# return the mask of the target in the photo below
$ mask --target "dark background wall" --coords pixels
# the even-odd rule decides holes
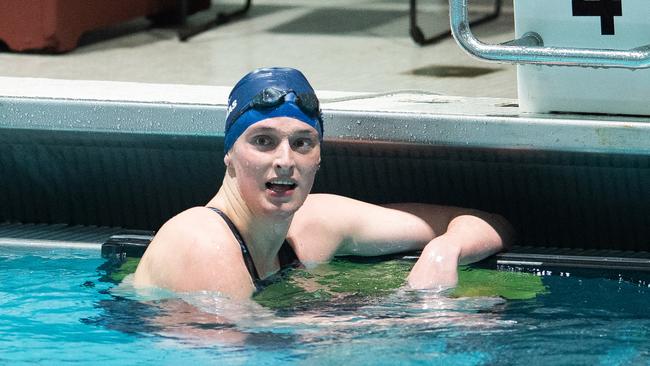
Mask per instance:
[[[332,192],[372,202],[427,202],[477,208],[502,214],[516,226],[521,245],[634,250],[650,250],[650,155],[622,155],[495,149],[469,149],[424,145],[330,140],[324,145],[322,166],[314,187],[314,192]],[[51,223],[109,226],[155,230],[168,218],[189,207],[205,204],[218,189],[224,172],[222,138],[217,136],[195,136],[129,133],[3,129],[0,134],[0,191],[3,197],[0,207],[0,222]]]

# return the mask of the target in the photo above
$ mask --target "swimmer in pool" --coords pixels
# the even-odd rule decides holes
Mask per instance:
[[[225,174],[221,187],[206,206],[190,208],[167,221],[159,230],[143,256],[133,278],[135,287],[158,287],[180,292],[216,291],[235,299],[249,298],[285,269],[297,266],[312,266],[329,261],[335,256],[377,256],[419,250],[423,251],[407,278],[407,285],[414,289],[436,289],[456,286],[458,265],[477,261],[500,251],[510,244],[512,231],[508,223],[500,216],[470,209],[414,203],[376,205],[332,194],[309,194],[320,164],[323,124],[319,103],[313,89],[301,72],[290,68],[263,68],[249,73],[235,85],[229,96],[225,135]]]

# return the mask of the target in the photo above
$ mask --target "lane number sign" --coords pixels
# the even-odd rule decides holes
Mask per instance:
[[[596,16],[600,17],[601,31],[602,35],[615,35],[614,18],[616,16],[622,16],[621,0],[572,0],[572,6],[573,16]]]

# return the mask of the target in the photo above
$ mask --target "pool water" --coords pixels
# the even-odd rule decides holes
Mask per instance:
[[[645,283],[586,277],[537,276],[473,269],[461,270],[459,289],[443,292],[407,291],[394,278],[406,274],[413,262],[405,261],[359,263],[341,260],[312,271],[300,271],[253,301],[236,303],[212,293],[185,294],[180,297],[131,295],[127,285],[117,287],[99,267],[105,263],[98,252],[69,249],[43,249],[0,246],[0,364],[67,363],[118,365],[153,363],[164,365],[182,364],[297,364],[316,365],[349,364],[389,365],[430,364],[458,365],[509,364],[546,365],[609,365],[650,364],[650,291]]]

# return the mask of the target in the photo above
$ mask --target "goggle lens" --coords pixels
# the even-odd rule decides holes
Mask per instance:
[[[265,89],[255,96],[251,102],[251,108],[259,109],[276,107],[284,103],[287,95],[294,91],[290,90],[285,91],[272,87]],[[317,98],[311,94],[303,93],[305,94],[296,95],[295,103],[306,113],[312,117],[317,117],[319,110],[319,103]]]
[[[318,99],[312,94],[301,94],[296,96],[296,103],[304,112],[313,117],[317,117],[320,111]]]
[[[288,92],[284,91],[274,88],[266,88],[261,92],[254,97],[251,103],[253,108],[266,108],[275,107],[283,103],[284,99]]]

